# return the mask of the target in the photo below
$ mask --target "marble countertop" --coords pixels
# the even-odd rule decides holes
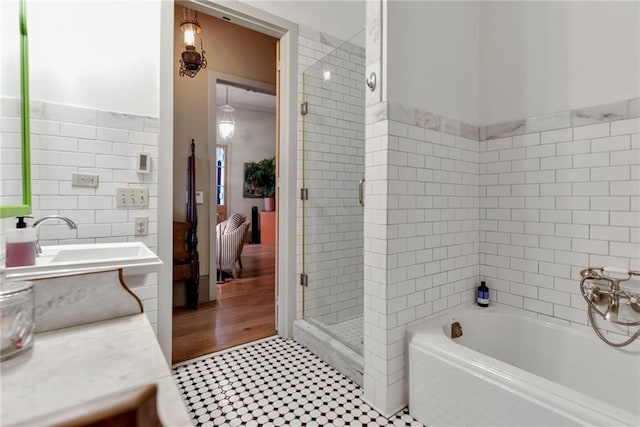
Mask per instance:
[[[44,333],[36,334],[33,349],[26,354],[1,364],[0,383],[0,425],[31,425],[28,420],[85,403],[115,392],[156,382],[158,387],[157,406],[161,421],[168,426],[191,426],[186,410],[145,313],[121,318],[103,321]]]

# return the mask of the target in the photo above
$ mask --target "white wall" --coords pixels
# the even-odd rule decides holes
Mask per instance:
[[[160,9],[158,0],[134,1],[91,1],[29,1],[27,7],[29,39],[31,98],[43,101],[81,106],[107,111],[121,112],[145,116],[158,116],[159,94],[159,55]],[[1,96],[19,98],[19,77],[17,63],[19,43],[18,20],[18,2],[14,0],[0,2],[1,28],[0,33],[2,49]]]
[[[483,125],[619,101],[637,96],[640,92],[640,3],[634,2],[389,2],[386,33],[387,51],[387,75],[382,77],[387,84],[388,100],[397,104],[417,108],[477,125]]]
[[[228,203],[227,214],[228,218],[234,211],[243,214],[251,221],[251,207],[255,205],[261,210],[265,209],[263,198],[243,198],[244,162],[256,162],[266,158],[271,158],[275,156],[276,152],[275,138],[276,132],[276,118],[275,113],[244,110],[237,109],[233,114],[236,124],[236,130],[234,138],[228,143],[227,158],[228,162],[227,179],[227,197]]]
[[[483,124],[497,123],[521,118],[619,101],[638,96],[640,91],[640,2],[487,2],[480,5],[480,119]]]
[[[387,26],[384,30],[387,40],[387,76],[383,76],[387,85],[388,100],[397,104],[416,108],[477,125],[479,118],[478,104],[479,82],[477,73],[479,61],[478,30],[479,3],[463,2],[388,2]]]
[[[365,0],[334,1],[316,0],[281,1],[259,0],[242,0],[242,2],[272,14],[312,29],[326,33],[344,40],[348,40],[365,27]]]

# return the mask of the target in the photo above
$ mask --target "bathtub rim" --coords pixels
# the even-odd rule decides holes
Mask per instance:
[[[527,371],[455,342],[446,335],[444,327],[466,313],[499,316],[515,317],[544,326],[583,336],[587,339],[591,338],[587,332],[570,326],[544,320],[531,313],[526,313],[505,306],[494,306],[485,308],[469,305],[442,314],[407,329],[407,344],[409,351],[409,378],[411,367],[410,362],[412,346],[444,362],[455,366],[496,386],[515,393],[565,417],[586,425],[609,425],[616,423],[627,426],[640,426],[640,412],[636,414],[580,392],[576,390]],[[584,413],[592,415],[586,421]],[[593,424],[592,417],[600,418]],[[602,344],[594,335],[595,340]],[[594,411],[594,406],[600,409]]]

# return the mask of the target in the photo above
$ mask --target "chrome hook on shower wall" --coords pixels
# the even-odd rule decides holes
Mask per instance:
[[[371,91],[373,92],[375,90],[376,86],[376,76],[375,72],[372,72],[368,78],[366,79],[366,83],[370,90]]]

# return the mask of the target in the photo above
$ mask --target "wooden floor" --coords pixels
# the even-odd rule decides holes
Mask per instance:
[[[242,252],[243,269],[238,271],[238,279],[217,285],[217,300],[200,304],[197,310],[191,310],[184,307],[175,307],[173,313],[173,341],[172,362],[177,363],[227,348],[270,336],[275,334],[275,244],[262,244],[260,245],[245,245]]]

